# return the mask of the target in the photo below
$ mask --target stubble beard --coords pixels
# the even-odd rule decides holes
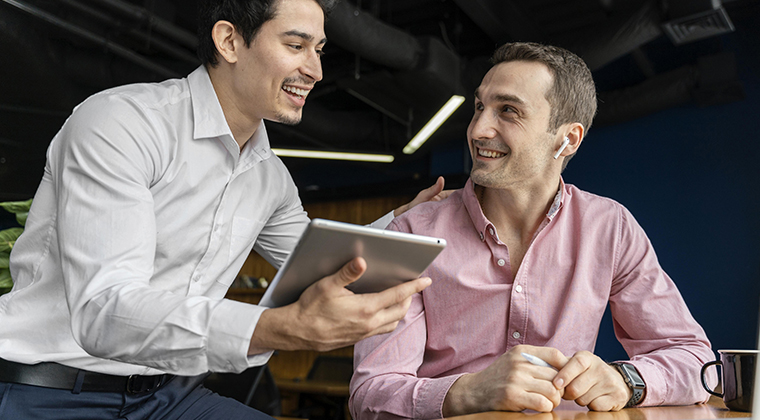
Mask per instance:
[[[279,111],[275,116],[275,121],[283,124],[292,126],[296,125],[300,123],[302,119],[301,112],[296,116],[288,115]]]

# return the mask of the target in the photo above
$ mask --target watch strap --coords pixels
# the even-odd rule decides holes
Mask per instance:
[[[618,370],[626,383],[632,391],[632,396],[626,404],[625,408],[632,407],[639,404],[643,399],[645,394],[646,386],[638,371],[634,365],[625,363],[615,362],[616,363],[609,363]]]

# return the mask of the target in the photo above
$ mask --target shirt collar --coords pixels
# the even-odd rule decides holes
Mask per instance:
[[[194,122],[194,138],[197,139],[221,137],[226,135],[234,139],[231,132],[205,66],[201,65],[187,77],[188,80],[192,102]]]
[[[490,232],[493,226],[483,213],[482,208],[474,190],[475,183],[469,178],[463,190],[462,199],[464,205],[469,214],[472,221],[475,227],[481,235],[481,240],[483,239],[486,232]],[[564,192],[565,186],[564,180],[560,177],[560,184],[557,192],[554,198],[552,205],[547,213],[546,217],[551,220],[556,216],[562,206],[565,196]]]
[[[471,178],[469,178],[463,190],[462,199],[464,205],[476,229],[480,235],[480,239],[484,240],[485,234],[489,228],[493,229],[490,221],[484,215],[480,204],[474,190],[475,185]]]
[[[231,141],[230,147],[234,146],[235,154],[239,153],[238,148],[227,122],[205,65],[201,65],[187,77],[191,95],[194,121],[194,139],[226,137]],[[271,154],[270,146],[263,120],[252,137],[243,148],[242,154],[254,153],[261,160],[269,158]]]
[[[546,217],[550,220],[554,218],[564,202],[565,194],[564,195],[565,185],[564,180],[560,176],[560,184],[557,192],[553,201],[552,205],[547,213]]]

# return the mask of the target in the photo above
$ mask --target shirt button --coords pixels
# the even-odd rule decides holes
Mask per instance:
[[[499,259],[497,262],[498,265],[500,266],[504,266],[505,264],[505,260],[503,259]]]
[[[489,228],[489,232],[493,237],[494,233],[494,229],[493,228]]]
[[[484,234],[481,232],[479,233],[481,241],[485,240],[484,239]]]
[[[516,285],[515,288],[516,292],[521,293],[522,291],[522,286],[520,285]]]
[[[512,336],[514,337],[512,338],[519,339],[521,335],[520,334],[518,331],[514,331],[516,332],[513,332]]]

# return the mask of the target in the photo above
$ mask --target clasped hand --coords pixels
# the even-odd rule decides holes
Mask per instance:
[[[520,411],[528,409],[546,413],[557,407],[562,399],[571,400],[594,411],[616,411],[622,409],[631,396],[631,391],[615,368],[611,367],[594,354],[586,351],[578,352],[569,359],[555,348],[520,345],[512,348],[483,371],[462,376],[451,388],[444,403],[444,416],[486,411]],[[524,352],[537,356],[557,369],[530,364],[520,353]]]

